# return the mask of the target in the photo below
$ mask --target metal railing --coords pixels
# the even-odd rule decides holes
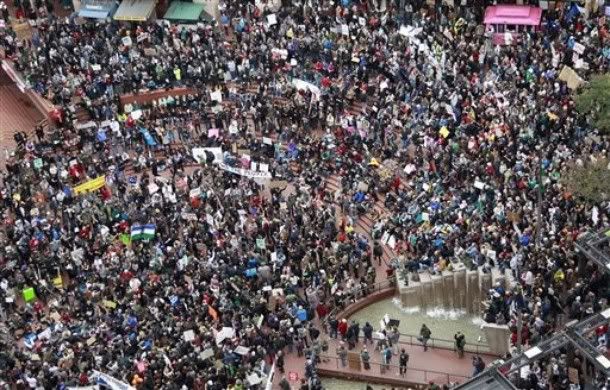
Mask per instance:
[[[359,288],[350,290],[344,299],[342,306],[336,306],[331,309],[327,317],[335,316],[339,311],[343,310],[348,306],[355,303],[360,299],[365,297],[371,294],[382,290],[388,288],[396,286],[396,279],[394,275],[389,278],[380,282],[378,282]]]
[[[453,340],[438,338],[429,338],[427,344],[428,348],[436,348],[456,351],[455,341]],[[466,343],[463,351],[476,354],[492,354],[489,346],[484,344],[476,343]],[[419,339],[419,336],[411,334],[400,333],[399,344],[414,345],[423,345]],[[374,341],[377,338],[373,337]]]
[[[471,377],[461,374],[456,374],[424,369],[414,368],[407,366],[406,373],[401,374],[399,365],[376,362],[369,362],[369,369],[365,368],[364,362],[360,359],[359,362],[360,369],[350,367],[350,363],[346,358],[344,366],[339,357],[335,357],[324,355],[320,356],[321,361],[316,368],[319,370],[334,370],[343,371],[347,373],[386,377],[395,380],[404,380],[405,383],[428,383],[433,382],[438,385],[454,384],[463,382]],[[382,378],[378,379],[383,382]]]
[[[351,292],[349,296],[345,298],[343,307],[336,307],[331,310],[327,318],[333,317],[340,311],[344,309],[349,305],[357,302],[357,300],[352,301],[355,297],[364,298],[370,294],[396,285],[396,276],[394,275],[388,279],[371,284],[364,288],[360,288]],[[438,338],[430,338],[428,341],[428,348],[436,348],[456,351],[454,340]],[[473,342],[466,342],[464,351],[477,354],[492,354],[489,345]],[[399,343],[409,345],[422,345],[418,339],[419,335],[404,333],[400,333],[400,338]],[[379,340],[374,335],[373,340]]]

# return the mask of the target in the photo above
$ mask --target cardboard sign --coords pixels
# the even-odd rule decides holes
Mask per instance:
[[[284,180],[273,180],[269,182],[269,188],[273,189],[274,188],[283,188],[288,185],[288,182]]]
[[[112,309],[115,309],[117,307],[117,303],[109,300],[104,300],[103,303],[104,307]]]
[[[561,80],[565,82],[569,88],[573,90],[578,88],[585,82],[573,69],[568,66],[564,66],[558,77]]]

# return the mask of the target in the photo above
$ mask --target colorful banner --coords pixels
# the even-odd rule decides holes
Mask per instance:
[[[78,195],[82,193],[92,192],[99,189],[103,187],[106,183],[105,175],[103,175],[79,185],[75,187],[73,187],[72,191],[74,195]]]

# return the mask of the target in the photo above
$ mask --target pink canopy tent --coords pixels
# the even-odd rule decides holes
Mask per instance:
[[[485,12],[484,23],[486,26],[499,24],[512,25],[518,25],[539,26],[541,21],[542,9],[538,7],[531,6],[509,5],[499,5],[495,6],[488,6]]]

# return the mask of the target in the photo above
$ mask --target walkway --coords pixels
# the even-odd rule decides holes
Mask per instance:
[[[0,167],[4,167],[6,155],[5,150],[11,151],[15,149],[15,143],[12,135],[17,131],[22,131],[28,134],[32,133],[36,123],[43,119],[43,115],[35,108],[26,95],[21,92],[15,84],[9,77],[4,70],[0,68],[0,144],[2,149],[0,157]]]
[[[398,354],[393,355],[392,365],[382,373],[381,366],[381,357],[379,352],[374,350],[374,345],[367,346],[371,357],[371,366],[370,370],[351,368],[350,366],[342,367],[341,363],[337,358],[336,350],[339,345],[338,340],[331,340],[329,342],[329,349],[322,361],[318,366],[318,373],[323,376],[346,378],[367,382],[400,385],[426,384],[432,381],[438,384],[444,384],[448,382],[463,382],[473,374],[472,359],[475,354],[465,353],[464,358],[458,358],[455,352],[446,349],[430,348],[424,353],[422,346],[401,343],[400,348],[404,348],[410,356],[406,377],[399,376],[398,363]],[[304,358],[299,357],[294,353],[285,355],[285,376],[296,387],[297,382],[304,377]],[[274,380],[274,389],[282,378],[282,374],[277,371]],[[356,353],[358,357],[363,347],[362,340],[352,352]],[[495,359],[491,356],[481,355],[487,365]]]

